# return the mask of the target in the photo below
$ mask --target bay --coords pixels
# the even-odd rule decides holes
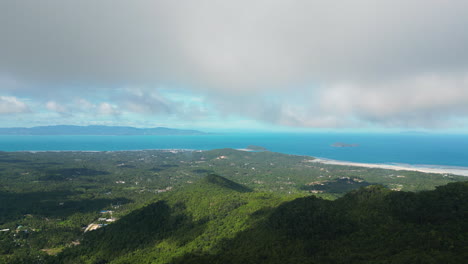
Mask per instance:
[[[388,164],[397,163],[418,165],[453,166],[468,167],[468,135],[456,134],[449,135],[439,134],[402,134],[336,133],[256,133],[252,134],[242,133],[231,134],[217,134],[182,136],[30,136],[0,136],[0,151],[111,151],[157,149],[182,149],[205,150],[225,148],[243,149],[250,145],[262,146],[271,151],[289,154],[311,156],[329,159],[365,163],[381,163]],[[331,145],[338,142],[359,145],[352,147],[336,147]]]

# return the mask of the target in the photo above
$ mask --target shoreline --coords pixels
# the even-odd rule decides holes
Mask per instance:
[[[399,164],[389,164],[369,163],[365,163],[345,161],[332,160],[320,158],[316,158],[310,161],[324,164],[334,165],[349,166],[370,168],[385,169],[400,171],[414,171],[426,173],[447,174],[451,174],[460,176],[464,176],[468,177],[468,167],[454,167],[439,165],[421,165]]]
[[[320,158],[307,155],[296,155],[313,158],[308,162],[314,162],[331,165],[347,166],[371,168],[392,170],[399,171],[414,171],[426,173],[449,174],[468,177],[468,167],[463,167],[443,165],[428,165],[396,164],[374,163],[356,162],[335,160],[324,158]],[[128,152],[151,151],[157,151],[177,153],[180,152],[202,152],[216,149],[178,149],[170,148],[168,149],[145,149],[123,150],[46,150],[41,150],[37,151],[31,150],[9,151],[0,151],[0,152],[21,152],[25,153],[64,152],[98,153],[113,152]],[[256,152],[255,150],[244,148],[231,148],[234,150],[246,152]],[[293,155],[287,153],[275,152],[280,154]]]

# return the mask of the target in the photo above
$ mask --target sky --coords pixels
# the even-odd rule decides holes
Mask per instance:
[[[0,127],[28,127],[44,125],[120,125],[140,127],[155,127],[160,126],[214,130],[332,131],[407,131],[468,132],[468,1],[458,0],[323,0],[241,0],[231,1],[209,0],[186,1],[104,0],[19,0],[0,1]]]

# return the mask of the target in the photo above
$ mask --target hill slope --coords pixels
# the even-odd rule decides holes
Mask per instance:
[[[81,245],[66,250],[51,262],[60,263],[461,263],[468,258],[468,182],[454,183],[439,187],[435,190],[416,193],[391,191],[381,186],[368,186],[352,192],[334,201],[323,200],[313,196],[295,199],[286,203],[277,196],[244,191],[244,187],[219,176],[211,175],[196,183],[132,213],[112,225],[86,234]]]
[[[251,217],[253,213],[265,208],[278,206],[283,200],[278,197],[267,194],[252,193],[250,189],[218,175],[208,175],[199,181],[174,192],[165,194],[160,200],[137,210],[124,217],[115,223],[108,226],[85,234],[81,245],[67,249],[55,259],[51,259],[51,263],[143,263],[149,260],[154,263],[168,263],[172,258],[194,252],[210,252],[224,239],[234,238],[237,233],[252,225],[255,219]],[[265,215],[259,214],[256,218],[261,219]]]
[[[253,227],[240,233],[233,240],[225,240],[218,251],[211,254],[190,254],[177,259],[173,263],[461,263],[468,259],[468,181],[439,187],[435,190],[418,193],[392,192],[380,186],[371,186],[362,188],[334,201],[327,201],[312,197],[301,198],[281,205],[264,221]]]
[[[198,184],[203,185],[210,185],[219,186],[219,187],[228,189],[240,192],[250,192],[253,190],[243,185],[237,183],[228,179],[215,174],[209,174],[209,175],[203,178]]]

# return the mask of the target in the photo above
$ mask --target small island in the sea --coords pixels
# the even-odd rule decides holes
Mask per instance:
[[[351,144],[339,142],[337,142],[333,144],[330,146],[335,147],[357,147],[360,145],[358,144]]]

